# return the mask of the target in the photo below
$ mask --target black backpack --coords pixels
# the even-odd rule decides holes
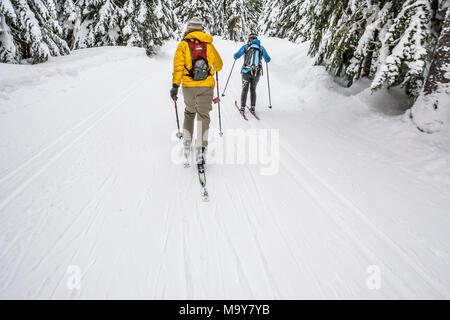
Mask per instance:
[[[242,68],[245,69],[250,69],[250,70],[252,74],[256,74],[258,71],[262,70],[262,51],[261,47],[257,44],[254,43],[249,46],[245,52],[244,63]]]

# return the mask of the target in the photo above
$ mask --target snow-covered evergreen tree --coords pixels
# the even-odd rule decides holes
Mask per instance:
[[[73,48],[77,49],[97,46],[116,45],[119,35],[119,9],[112,0],[80,0],[77,2],[82,14],[82,22],[80,27],[81,31],[75,35]]]
[[[214,23],[210,24],[209,28],[209,32],[213,35],[220,35],[227,39],[227,17],[226,19],[227,5],[228,4],[227,0],[212,0],[215,2],[212,2],[214,7],[211,11],[211,19]]]
[[[262,16],[259,20],[259,30],[264,34],[268,36],[275,37],[279,37],[283,38],[282,32],[279,30],[282,28],[281,19],[282,14],[285,9],[293,0],[264,0],[262,14]]]
[[[328,41],[332,35],[332,33],[336,28],[342,13],[343,4],[341,1],[323,0],[310,0],[311,9],[309,12],[311,24],[309,27],[311,28],[311,44],[309,52],[312,56],[317,56],[317,62],[321,64],[324,62],[324,58],[326,54]]]
[[[119,18],[119,23],[120,29],[117,41],[119,45],[137,46],[145,48],[149,55],[154,54],[159,46],[162,45],[163,41],[169,39],[172,35],[175,28],[175,17],[171,10],[170,2],[158,0],[127,0],[120,9]]]
[[[345,71],[349,86],[356,80],[362,77],[366,77],[373,78],[378,67],[380,61],[384,61],[389,53],[389,48],[383,45],[383,41],[386,37],[391,21],[392,2],[385,3],[381,8],[377,5],[366,1],[362,6],[361,14],[364,18],[364,28],[352,57]]]
[[[50,56],[56,56],[70,53],[70,49],[75,49],[108,45],[126,45],[144,47],[148,54],[153,54],[164,41],[174,36],[174,30],[178,29],[176,18],[173,12],[172,1],[156,0],[12,0],[0,0],[0,62],[19,63],[24,59],[34,63],[43,62]]]
[[[48,46],[50,55],[53,56],[58,56],[68,54],[70,51],[67,43],[64,38],[63,30],[60,25],[58,20],[58,16],[54,0],[34,0],[32,1],[28,1],[31,9],[34,13],[40,27],[43,42]]]
[[[227,9],[225,14],[227,33],[227,38],[233,40],[237,41],[241,41],[244,39],[245,35],[249,33],[249,28],[247,22],[248,17],[246,14],[245,6],[242,0],[232,0],[227,3]]]
[[[323,65],[332,73],[339,76],[346,76],[349,85],[361,77],[373,78],[372,89],[376,90],[382,87],[402,86],[410,96],[417,96],[422,85],[427,65],[430,47],[431,24],[430,0],[408,0],[402,1],[384,0],[347,0],[343,1],[323,0],[268,0],[268,5],[275,5],[281,14],[276,17],[266,17],[272,25],[276,26],[276,30],[272,27],[265,28],[268,33],[280,37],[286,37],[293,41],[311,40],[309,53],[316,58],[316,63]]]
[[[378,70],[373,81],[372,86],[374,90],[383,86],[392,87],[390,86],[400,85],[405,88],[407,93],[412,96],[417,96],[423,84],[427,62],[428,52],[430,44],[431,28],[431,8],[428,0],[407,0],[403,5],[400,13],[396,16],[385,37],[382,46],[389,47],[389,54],[384,61],[379,61]]]
[[[410,116],[420,130],[424,132],[431,133],[438,131],[444,127],[450,127],[450,2],[445,3],[441,2],[441,11],[444,18],[437,46],[425,84],[411,111]]]
[[[62,28],[64,37],[70,48],[74,50],[74,39],[78,39],[81,29],[82,15],[80,6],[78,6],[76,0],[62,0],[57,3],[58,16],[60,24]]]
[[[145,2],[141,3],[135,0],[127,0],[123,5],[122,10],[120,10],[119,17],[120,34],[118,38],[118,43],[129,46],[137,46],[142,45],[143,41],[140,33],[138,29],[138,25],[144,23],[146,17],[148,12],[147,6]]]
[[[244,41],[250,33],[259,33],[259,20],[261,17],[263,9],[263,4],[261,0],[229,0],[224,2],[225,4],[225,8],[224,17],[225,21],[224,25],[225,27],[222,33],[225,38],[237,41]]]
[[[202,19],[204,23],[205,31],[213,35],[220,35],[227,39],[232,39],[238,41],[242,41],[247,37],[250,32],[259,32],[259,23],[262,16],[263,6],[263,0],[214,0],[210,1],[192,0],[175,0],[176,13],[179,21],[185,26],[187,21],[193,17],[198,17]]]
[[[30,57],[33,63],[39,63],[47,60],[50,55],[50,50],[43,40],[41,29],[39,23],[26,0],[17,0],[16,5],[17,25],[19,29],[16,35],[18,41],[22,43],[24,47],[21,51],[23,52],[22,58]]]
[[[312,8],[313,1],[297,0],[269,0],[270,2],[266,8],[265,14],[269,13],[269,16],[265,20],[266,25],[264,29],[265,33],[271,36],[276,36],[282,38],[287,38],[293,42],[309,40],[310,36],[310,26],[311,24],[309,12]]]
[[[187,23],[191,18],[195,17],[199,17],[203,21],[205,30],[213,35],[216,35],[212,32],[218,30],[215,26],[216,21],[215,20],[218,16],[217,12],[214,11],[220,11],[220,4],[218,0],[213,1],[193,0],[175,0],[174,5],[176,14],[180,23],[185,27]]]
[[[263,0],[247,0],[249,1],[244,1],[246,11],[244,15],[244,23],[248,26],[249,30],[249,33],[253,32],[259,34],[261,30],[260,27],[259,21],[261,20],[263,12],[264,7]],[[248,34],[244,35],[248,37]]]
[[[12,3],[8,0],[2,0],[0,3],[0,62],[13,63],[17,63],[20,59],[20,52],[15,42],[11,28],[9,26],[17,23],[17,17],[14,9]]]
[[[166,40],[175,36],[175,32],[180,32],[178,26],[179,22],[174,12],[174,8],[172,0],[156,0],[155,12],[156,16],[159,21],[159,29],[161,33],[161,39]]]
[[[1,41],[0,57],[2,62],[19,62],[23,59],[26,59],[33,63],[37,63],[46,61],[50,55],[56,56],[66,54],[70,51],[63,36],[63,32],[57,18],[56,6],[54,0],[2,0],[0,7],[0,14],[2,29],[0,37]]]

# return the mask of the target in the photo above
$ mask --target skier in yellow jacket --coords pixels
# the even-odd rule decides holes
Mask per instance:
[[[172,99],[177,100],[178,88],[182,84],[183,95],[186,108],[183,128],[184,144],[185,149],[190,151],[194,125],[195,116],[197,115],[197,137],[196,141],[197,163],[204,163],[206,149],[208,142],[208,133],[210,121],[209,113],[212,109],[213,92],[215,86],[214,73],[222,69],[223,63],[220,56],[212,43],[213,39],[212,36],[203,32],[203,22],[198,18],[192,18],[189,22],[183,39],[178,46],[175,53],[173,68],[172,88],[169,93]]]

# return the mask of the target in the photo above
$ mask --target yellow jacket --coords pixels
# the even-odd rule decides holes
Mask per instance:
[[[172,83],[179,86],[181,82],[184,87],[215,87],[214,73],[221,70],[223,65],[222,59],[212,43],[213,39],[211,35],[199,31],[195,31],[186,35],[185,39],[198,39],[199,41],[207,43],[207,59],[211,74],[206,80],[196,81],[187,75],[188,71],[187,72],[186,67],[189,71],[192,67],[192,60],[188,43],[185,41],[181,41],[176,50],[174,59],[173,70],[173,78]]]

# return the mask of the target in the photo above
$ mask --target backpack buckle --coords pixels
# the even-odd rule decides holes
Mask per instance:
[[[259,70],[259,67],[251,66],[250,68],[250,72],[252,76],[256,76]]]

